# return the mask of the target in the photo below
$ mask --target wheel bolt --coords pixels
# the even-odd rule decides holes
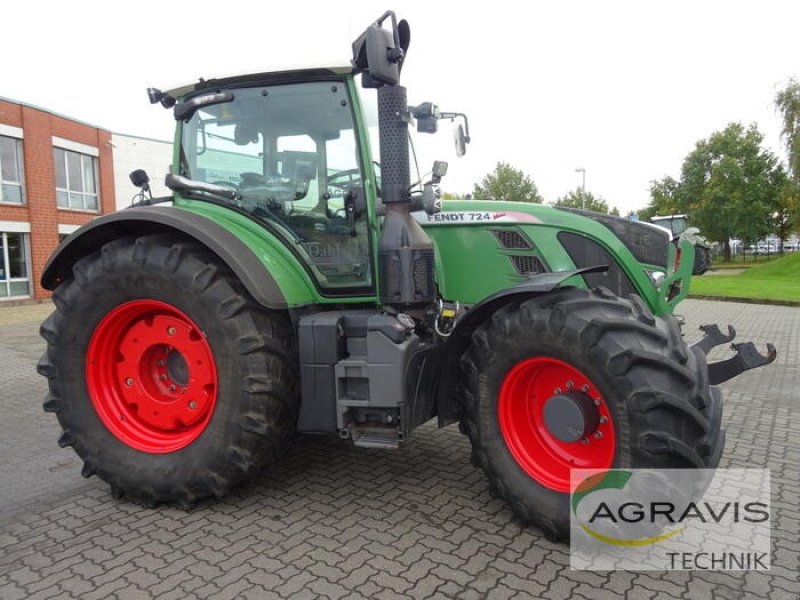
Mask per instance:
[[[561,388],[557,388],[559,387],[555,388],[553,394],[556,395],[560,395],[562,392]]]
[[[169,388],[170,391],[174,391],[176,390],[176,386],[173,384],[174,385],[170,385]]]
[[[187,388],[182,388],[180,391],[181,394],[185,394],[187,392]]]
[[[134,382],[132,378],[127,378],[125,382],[127,386],[133,386]]]
[[[594,434],[595,439],[601,439],[603,436],[602,432],[598,431],[595,431]]]
[[[590,387],[588,384],[584,384],[581,389],[584,393],[588,393],[589,389],[590,391]]]
[[[160,381],[165,381],[167,378],[168,377],[164,374],[162,374],[158,376]]]
[[[162,360],[158,360],[157,363],[158,366],[161,367],[165,366],[165,362]]]
[[[598,398],[594,400],[594,404],[597,406],[600,406],[601,404],[601,400],[602,399]]]
[[[570,381],[566,382],[568,383],[566,384],[567,388],[572,389],[574,386],[574,382],[570,380]]]
[[[608,421],[607,417],[603,416],[601,416],[599,420],[600,423],[603,424],[607,423]]]
[[[189,401],[188,406],[188,407],[193,410],[197,408],[197,403],[194,401]]]
[[[167,331],[168,335],[173,336],[176,334],[176,330],[175,327],[168,327]]]
[[[590,441],[588,438],[584,438],[579,442],[583,445],[588,445]]]

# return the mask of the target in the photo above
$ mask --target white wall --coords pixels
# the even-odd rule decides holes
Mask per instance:
[[[172,146],[171,142],[113,133],[112,138],[114,162],[115,194],[117,211],[130,205],[132,197],[139,191],[130,181],[129,173],[137,169],[144,169],[149,175],[152,192],[154,197],[171,195],[171,191],[164,186],[164,180],[172,161]]]

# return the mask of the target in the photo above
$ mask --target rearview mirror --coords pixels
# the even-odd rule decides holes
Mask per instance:
[[[130,173],[129,177],[133,185],[139,188],[145,189],[149,188],[149,177],[146,172],[142,169],[137,169]]]
[[[466,144],[467,142],[465,132],[462,124],[458,124],[454,131],[454,135],[456,154],[459,158],[460,157],[464,156],[466,152]]]
[[[356,73],[364,73],[362,83],[364,87],[380,87],[385,84],[393,86],[398,84],[403,61],[410,42],[410,29],[406,21],[397,22],[395,14],[391,11],[387,11],[384,15],[366,29],[352,44],[353,56],[352,62]],[[382,24],[387,17],[391,17],[391,31],[383,28]]]

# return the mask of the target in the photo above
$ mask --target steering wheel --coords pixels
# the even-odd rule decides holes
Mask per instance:
[[[361,170],[358,168],[354,168],[339,172],[329,177],[327,183],[328,186],[344,190],[352,185],[361,183]]]

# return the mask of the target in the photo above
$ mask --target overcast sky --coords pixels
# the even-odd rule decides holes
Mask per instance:
[[[757,122],[769,148],[784,158],[773,100],[777,89],[800,74],[798,39],[800,1],[723,2],[685,1],[653,2],[572,1],[552,2],[483,2],[409,1],[390,4],[362,1],[322,2],[160,1],[114,2],[10,0],[2,7],[4,57],[0,63],[0,96],[32,104],[118,132],[170,140],[174,123],[169,112],[147,104],[147,86],[166,88],[204,77],[298,66],[347,64],[350,57],[350,42],[385,9],[392,8],[411,25],[411,46],[402,77],[411,103],[432,100],[444,110],[467,112],[473,138],[466,157],[456,159],[448,126],[435,137],[417,135],[417,147],[425,164],[434,157],[451,162],[443,190],[463,193],[501,160],[529,173],[548,202],[580,185],[579,166],[586,169],[586,188],[624,211],[647,204],[649,180],[678,174],[683,159],[698,141],[732,121]]]

